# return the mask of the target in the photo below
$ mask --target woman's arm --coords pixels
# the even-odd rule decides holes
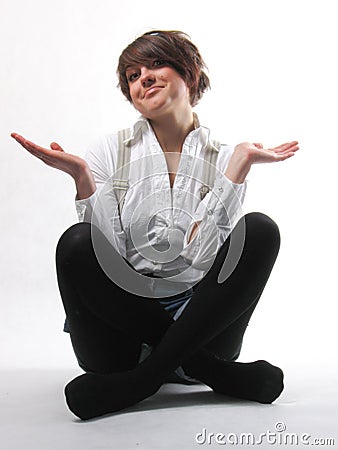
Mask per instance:
[[[12,133],[11,136],[29,152],[34,156],[38,158],[48,165],[58,169],[67,173],[74,179],[77,191],[77,198],[78,200],[90,197],[96,190],[96,186],[94,178],[90,169],[86,161],[78,156],[67,153],[56,143],[54,142],[50,144],[51,149],[47,149],[39,146],[21,136],[16,133]]]
[[[258,143],[251,143],[245,142],[237,145],[230,159],[225,175],[231,182],[238,184],[242,184],[245,180],[253,164],[275,162],[283,161],[293,156],[299,148],[297,140],[269,149],[264,149],[262,144]],[[191,231],[188,243],[190,243],[196,234],[200,222],[196,222]]]
[[[275,162],[283,161],[293,156],[298,149],[299,149],[297,140],[292,142],[283,144],[277,147],[269,149],[264,149],[262,144],[245,142],[237,145],[235,148],[224,176],[234,183],[239,184],[243,183],[253,164]]]

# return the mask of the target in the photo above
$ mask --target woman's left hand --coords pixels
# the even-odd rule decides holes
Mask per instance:
[[[250,169],[252,164],[276,162],[283,161],[295,155],[295,152],[299,150],[298,141],[293,141],[291,142],[282,144],[276,147],[265,149],[261,143],[250,143],[246,142],[239,144],[236,146],[231,158],[225,175],[234,183],[243,183]]]
[[[243,154],[251,164],[283,161],[288,158],[292,157],[299,148],[297,140],[291,142],[282,144],[276,147],[272,148],[264,149],[262,143],[249,143],[245,142],[237,145],[235,148],[234,152]]]

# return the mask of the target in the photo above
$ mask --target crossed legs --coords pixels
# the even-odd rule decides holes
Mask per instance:
[[[217,278],[228,252],[229,238],[219,251],[211,268],[198,285],[189,303],[175,323],[169,315],[155,299],[147,299],[122,290],[107,277],[98,264],[91,244],[89,224],[78,224],[66,231],[59,241],[57,252],[57,266],[59,286],[71,330],[71,338],[75,352],[88,373],[76,378],[66,386],[66,399],[71,410],[82,419],[86,419],[122,409],[144,399],[158,390],[168,374],[182,364],[188,374],[202,381],[217,392],[270,404],[283,390],[283,375],[281,370],[265,361],[257,361],[253,363],[237,363],[232,361],[238,354],[246,326],[268,279],[279,250],[279,233],[276,224],[268,217],[259,213],[251,213],[241,219],[246,225],[245,244],[237,266],[229,278],[222,283],[217,282]],[[137,364],[142,341],[155,347],[150,356],[142,363]],[[237,224],[230,237],[235,239],[239,229]]]

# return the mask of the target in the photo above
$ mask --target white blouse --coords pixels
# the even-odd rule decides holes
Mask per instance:
[[[95,193],[87,199],[75,200],[79,221],[91,222],[98,226],[114,247],[131,265],[140,274],[151,274],[190,286],[201,279],[210,266],[217,252],[228,236],[242,214],[241,208],[246,190],[246,182],[239,184],[233,183],[224,175],[234,148],[223,144],[218,153],[215,179],[213,188],[201,201],[199,189],[202,185],[202,171],[206,146],[210,138],[209,129],[198,125],[185,139],[173,187],[171,189],[166,158],[148,120],[141,116],[133,126],[130,140],[131,150],[129,186],[120,218],[115,193],[112,187],[113,175],[116,168],[118,144],[117,133],[106,135],[88,149],[85,158],[94,176],[97,188]],[[197,233],[188,244],[189,238],[193,226],[196,221],[200,221]]]

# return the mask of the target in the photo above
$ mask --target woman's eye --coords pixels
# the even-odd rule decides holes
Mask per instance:
[[[138,76],[138,73],[137,72],[133,72],[133,73],[128,74],[127,78],[129,82],[131,82],[135,80]]]
[[[153,67],[157,67],[162,66],[166,64],[166,61],[164,60],[155,60],[153,63]]]

